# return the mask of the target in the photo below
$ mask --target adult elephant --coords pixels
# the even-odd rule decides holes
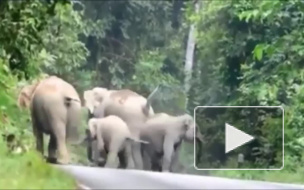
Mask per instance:
[[[104,165],[103,162],[99,162],[99,157],[100,157],[98,152],[97,145],[97,141],[91,138],[92,135],[90,130],[88,129],[86,129],[86,137],[83,142],[85,143],[87,150],[87,157],[90,162],[94,165],[97,164],[98,166],[102,166]],[[88,109],[87,110],[87,119],[86,117],[87,123],[88,123],[90,119],[94,118],[98,118],[94,116],[94,113],[90,113],[92,112]],[[84,97],[86,97],[90,96],[90,91],[85,91],[84,93]]]
[[[36,84],[27,86],[23,88],[19,96],[18,101],[19,106],[24,107],[30,107],[34,137],[36,138],[36,149],[42,154],[44,154],[43,141],[43,134],[51,135],[48,147],[48,157],[50,161],[65,164],[69,163],[70,160],[66,144],[66,140],[71,141],[78,139],[78,132],[77,127],[80,126],[81,120],[81,101],[78,94],[73,86],[62,79],[55,76],[51,76],[36,83]],[[56,151],[58,151],[58,155],[56,155]]]
[[[151,93],[147,99],[135,92],[127,89],[119,90],[110,90],[103,88],[96,87],[91,90],[85,92],[84,95],[85,106],[89,109],[91,113],[94,113],[94,117],[102,118],[111,115],[115,115],[119,117],[126,122],[129,128],[132,135],[134,139],[140,139],[140,132],[144,122],[148,119],[146,118],[153,116],[154,114],[153,108],[151,106],[151,99],[153,95],[158,91],[158,87]],[[133,142],[131,147],[132,151],[132,156],[135,168],[136,169],[143,169],[143,162],[141,152],[141,143]]]

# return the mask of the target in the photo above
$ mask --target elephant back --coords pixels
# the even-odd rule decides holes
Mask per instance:
[[[78,101],[80,102],[80,98],[77,92],[73,86],[62,79],[55,76],[48,77],[50,78],[45,79],[41,82],[40,83],[36,89],[35,93],[40,93],[40,91],[45,91],[43,90],[48,89],[49,91],[53,90],[53,92],[57,92],[61,94],[63,97],[67,97]]]
[[[122,105],[123,105],[128,101],[133,99],[137,100],[137,104],[139,100],[145,100],[145,98],[137,93],[128,89],[123,89],[121,90],[111,90],[110,93],[109,98],[113,99],[116,102]]]
[[[146,117],[143,112],[143,108],[147,103],[147,99],[142,96],[130,90],[125,89],[125,90],[110,91],[110,94],[105,101],[108,102],[105,112],[106,112],[106,115],[116,115],[120,117],[127,122],[130,120],[144,120]],[[153,113],[153,110],[150,111]]]

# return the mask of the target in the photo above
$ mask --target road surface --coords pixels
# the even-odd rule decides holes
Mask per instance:
[[[260,181],[242,180],[205,176],[201,176],[185,174],[165,173],[136,170],[131,170],[113,169],[92,167],[69,165],[54,165],[75,177],[78,182],[89,189],[304,189],[304,185],[300,185],[276,183],[264,182]]]

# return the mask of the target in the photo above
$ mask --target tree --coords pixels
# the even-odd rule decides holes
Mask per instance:
[[[185,80],[184,82],[186,94],[188,94],[189,91],[191,87],[190,81],[191,81],[192,72],[193,64],[193,59],[195,47],[195,32],[196,28],[195,23],[192,23],[190,26],[188,37],[186,53],[185,64]],[[194,0],[195,13],[198,14],[200,6],[200,1]]]

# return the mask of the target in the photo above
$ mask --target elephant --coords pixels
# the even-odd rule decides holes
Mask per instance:
[[[132,156],[131,153],[131,143],[148,143],[148,142],[133,138],[129,129],[127,125],[121,118],[114,115],[110,115],[102,118],[91,118],[88,123],[89,128],[87,134],[91,135],[89,138],[91,142],[97,139],[98,154],[105,158],[105,164],[104,162],[105,167],[114,168],[116,163],[117,158],[118,156],[120,164],[119,168],[130,168],[130,164]]]
[[[23,108],[25,109],[30,107],[31,97],[32,99],[33,92],[36,88],[37,86],[40,82],[40,81],[38,82],[34,82],[34,84],[28,85],[23,87],[20,92],[18,98],[17,102],[18,106],[18,107]]]
[[[178,116],[174,116],[164,113],[158,113],[151,117],[147,120],[142,128],[141,135],[141,139],[146,141],[150,144],[144,144],[141,150],[144,157],[145,165],[147,170],[153,170],[167,172],[172,171],[179,161],[179,153],[183,140],[192,141],[193,143],[195,136],[194,134],[195,124],[192,116],[185,114]]]
[[[86,129],[86,137],[85,141],[87,150],[87,157],[88,159],[93,165],[97,163],[98,166],[100,164],[97,162],[98,158],[97,142],[90,139],[91,136],[90,131],[91,130]],[[87,109],[87,123],[91,118],[95,118],[94,113],[91,113],[90,110]],[[87,93],[85,90],[85,97],[87,96],[86,93]]]
[[[48,161],[52,162],[56,162],[60,164],[66,164],[70,162],[70,159],[66,144],[66,141],[74,142],[79,138],[78,129],[81,123],[81,101],[78,94],[73,86],[57,76],[50,76],[42,80],[35,84],[24,87],[18,99],[19,105],[24,106],[29,106],[31,114],[33,131],[36,141],[36,148],[39,153],[44,154],[43,141],[43,134],[50,135],[50,140],[48,146]],[[29,100],[29,104],[25,103]]]
[[[85,105],[89,110],[95,117],[102,117],[108,114],[106,113],[112,110],[117,110],[114,108],[120,108],[124,109],[121,114],[124,119],[129,120],[131,119],[124,115],[124,111],[129,108],[134,112],[136,112],[135,115],[139,114],[135,111],[142,111],[141,115],[144,114],[145,118],[154,115],[154,111],[150,104],[151,104],[151,99],[158,89],[158,87],[151,93],[147,99],[135,92],[128,89],[116,90],[109,90],[105,88],[96,87],[91,90],[84,91],[84,97]],[[112,109],[108,110],[107,106],[110,106]],[[133,105],[134,103],[137,104],[135,108]],[[97,106],[100,109],[96,110]],[[131,104],[134,107],[130,107]],[[101,104],[103,106],[98,106]],[[140,110],[137,109],[140,108]]]
[[[90,130],[86,129],[86,138],[84,142],[86,144],[87,152],[87,157],[90,162],[94,165],[97,164],[98,166],[102,166],[102,162],[101,165],[98,161],[98,157],[97,142],[89,138],[91,137]],[[94,115],[94,113],[91,113],[89,109],[87,109],[87,122],[92,118],[97,118]],[[84,91],[84,97],[86,97],[90,96],[90,92],[88,91]]]
[[[128,126],[133,137],[139,139],[140,137],[140,131],[142,126],[146,119],[154,115],[153,109],[151,105],[151,99],[158,89],[158,87],[149,95],[147,99],[133,91],[127,89],[119,90],[109,90],[105,88],[96,87],[90,90],[84,92],[84,99],[85,105],[96,118],[100,118],[111,115],[115,115],[119,117],[126,122]],[[138,143],[132,143],[131,149],[132,153],[132,157],[134,164],[134,169],[143,169],[143,162],[141,152],[141,145]]]
[[[195,125],[195,141],[194,141],[191,139],[185,138],[184,141],[191,144],[196,143],[196,160],[198,160],[202,153],[202,146],[205,142],[206,143],[204,136],[201,134],[198,128],[198,125]],[[171,169],[171,172],[180,173],[186,173],[186,169],[190,167],[188,165],[187,167],[182,164],[179,159],[178,159],[175,164]],[[179,148],[176,152],[175,154],[177,155],[181,154],[179,153],[181,148]]]
[[[87,149],[87,157],[88,159],[91,163],[99,165],[98,160],[99,157],[97,155],[98,151],[97,146],[97,142],[92,139],[91,137],[92,137],[91,133],[89,129],[87,129],[85,130],[86,136],[86,138],[84,139],[82,144],[85,144]],[[90,117],[88,121],[91,119]]]

